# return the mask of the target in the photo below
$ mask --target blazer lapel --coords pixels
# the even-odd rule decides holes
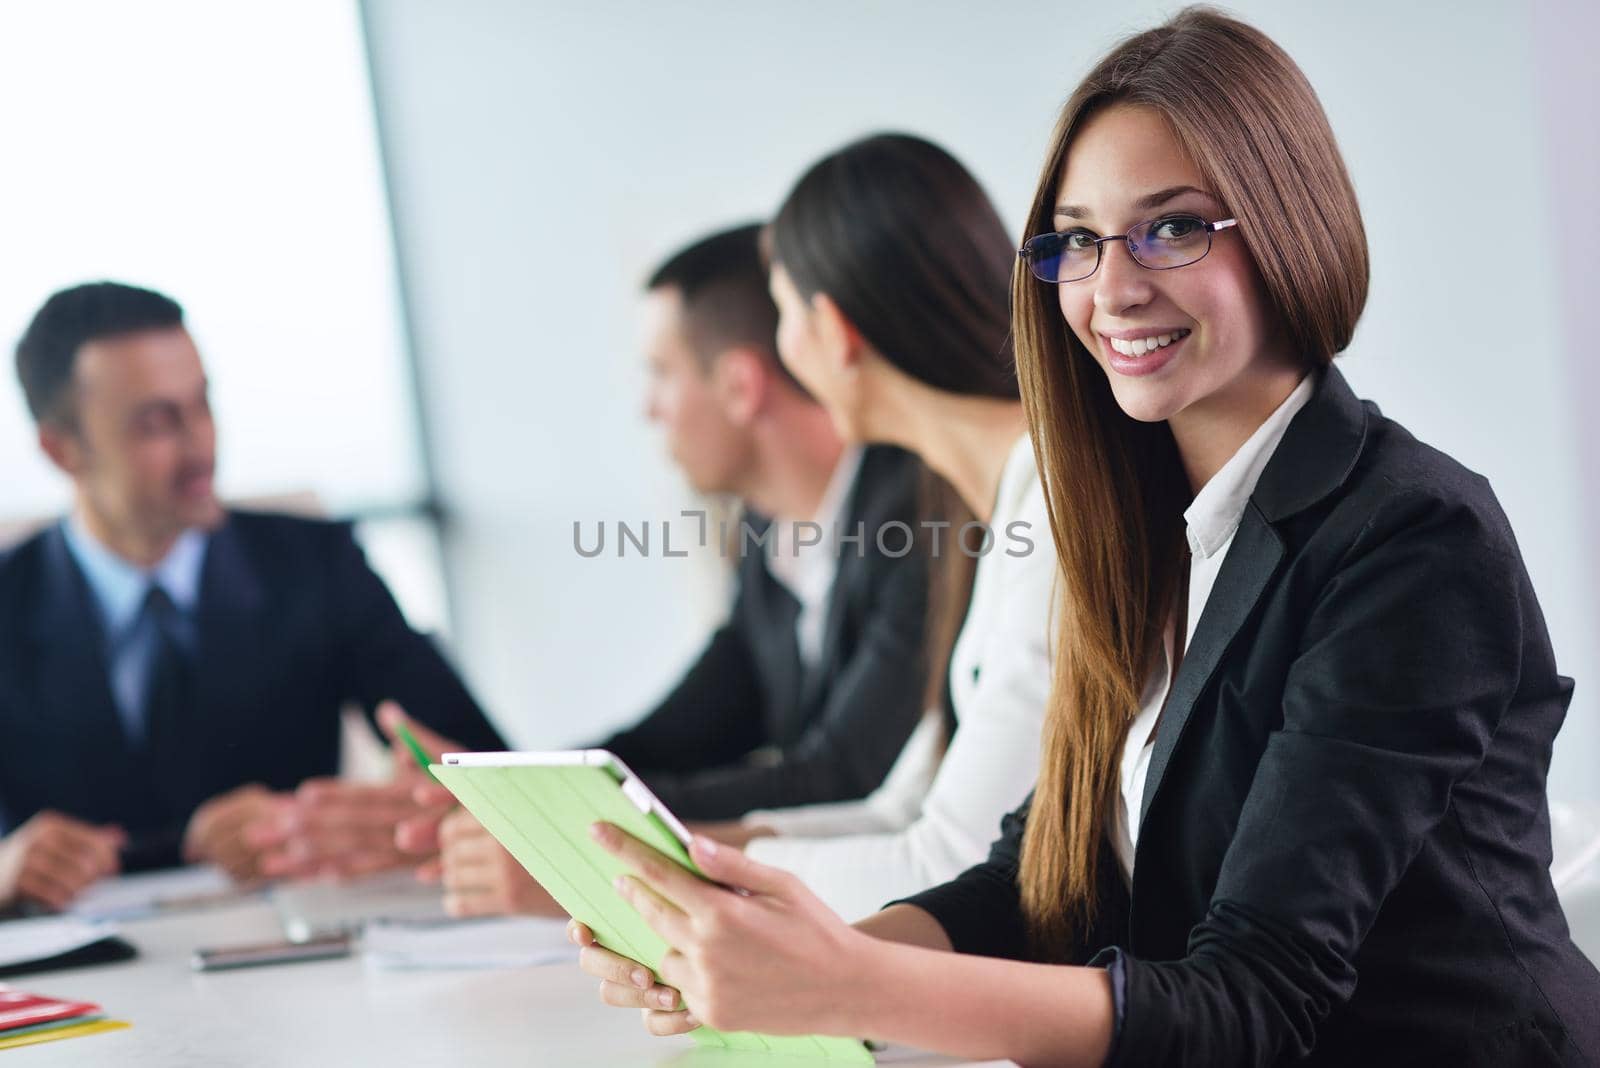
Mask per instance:
[[[272,645],[267,640],[268,618],[265,587],[230,521],[218,529],[209,539],[201,574],[200,595],[197,609],[196,712],[204,721],[219,709],[250,708],[250,697],[261,692],[262,651]]]
[[[798,736],[803,718],[803,692],[807,683],[801,661],[796,626],[799,613],[799,601],[764,567],[762,573],[763,618],[770,623],[770,631],[764,640],[769,643],[768,668],[772,684],[770,722],[773,737],[788,742]]]
[[[865,550],[845,552],[842,546],[835,556],[835,574],[829,593],[823,636],[819,648],[818,661],[804,676],[802,707],[809,709],[819,698],[825,683],[836,673],[842,655],[841,644],[848,592],[856,585],[855,571],[866,565]],[[879,479],[884,457],[880,450],[869,447],[863,454],[855,480],[848,493],[848,504],[841,519],[841,533],[854,534],[858,523],[862,524],[865,538],[875,538],[877,533],[864,510],[871,497],[871,488]],[[825,530],[824,537],[830,537],[833,532]]]
[[[64,536],[58,527],[46,534],[44,579],[41,585],[42,602],[34,618],[32,639],[37,670],[37,715],[50,717],[52,728],[113,745],[123,757],[128,753],[127,741],[111,693],[106,656],[104,629],[88,583],[73,560]]]
[[[802,690],[802,707],[810,708],[818,698],[825,684],[837,671],[841,653],[841,638],[845,608],[843,595],[855,581],[851,570],[861,562],[841,554],[836,563],[836,572],[828,603],[823,638],[819,648],[818,661],[805,672]]]
[[[1156,732],[1140,812],[1141,826],[1199,696],[1205,689],[1229,645],[1253,609],[1285,554],[1282,540],[1255,508],[1247,506],[1172,686]]]
[[[1294,418],[1257,482],[1175,679],[1156,732],[1140,812],[1141,828],[1196,704],[1238,632],[1254,608],[1286,554],[1285,544],[1273,525],[1313,505],[1344,484],[1364,448],[1369,413],[1335,366],[1322,371],[1312,398]]]
[[[744,541],[741,535],[738,604],[735,611],[745,618],[744,632],[752,644],[752,652],[759,665],[758,674],[763,680],[767,700],[762,715],[770,739],[790,739],[799,724],[802,677],[795,626],[799,602],[771,572],[764,543]],[[747,510],[739,521],[758,538],[770,531],[772,520],[757,512]]]

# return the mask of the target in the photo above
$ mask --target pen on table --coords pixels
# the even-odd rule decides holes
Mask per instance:
[[[430,766],[437,758],[429,755],[428,753],[403,721],[396,719],[394,723],[394,730],[396,734],[409,750],[423,771],[435,782],[439,781],[430,770]]]

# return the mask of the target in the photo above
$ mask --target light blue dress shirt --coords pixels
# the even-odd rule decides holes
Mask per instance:
[[[184,532],[162,560],[148,570],[133,565],[99,543],[75,513],[63,522],[63,533],[72,556],[85,577],[98,607],[106,641],[107,671],[113,698],[127,739],[136,746],[143,743],[146,729],[145,697],[159,639],[156,622],[142,613],[150,586],[160,585],[181,613],[192,646],[194,615],[198,600],[202,567],[209,538],[205,532],[193,529]]]

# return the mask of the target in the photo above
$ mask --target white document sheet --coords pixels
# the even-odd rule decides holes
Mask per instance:
[[[325,934],[352,933],[379,919],[400,919],[424,921],[445,919],[442,890],[438,885],[418,882],[411,868],[349,880],[324,879],[279,883],[271,888],[270,898],[279,915],[287,938],[293,941],[305,941]]]
[[[218,904],[232,903],[252,896],[252,892],[236,886],[221,869],[207,864],[176,869],[147,872],[105,880],[89,887],[69,908],[69,913],[80,918],[122,920]]]
[[[478,919],[448,920],[386,920],[367,923],[361,945],[368,965],[380,969],[487,969],[522,967],[575,961],[579,950],[566,937],[566,920],[531,917],[498,917]]]
[[[0,923],[0,967],[8,967],[53,957],[86,946],[117,934],[117,928],[109,922],[83,919],[71,916],[44,916]]]

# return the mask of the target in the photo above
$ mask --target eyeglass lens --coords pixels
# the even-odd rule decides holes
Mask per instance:
[[[1146,268],[1161,270],[1184,266],[1202,259],[1210,249],[1211,235],[1203,220],[1193,216],[1169,216],[1134,226],[1123,238],[1095,238],[1081,231],[1044,235],[1031,240],[1028,259],[1032,273],[1043,281],[1057,283],[1081,280],[1093,274],[1099,264],[1104,243],[1124,239],[1134,259]]]

